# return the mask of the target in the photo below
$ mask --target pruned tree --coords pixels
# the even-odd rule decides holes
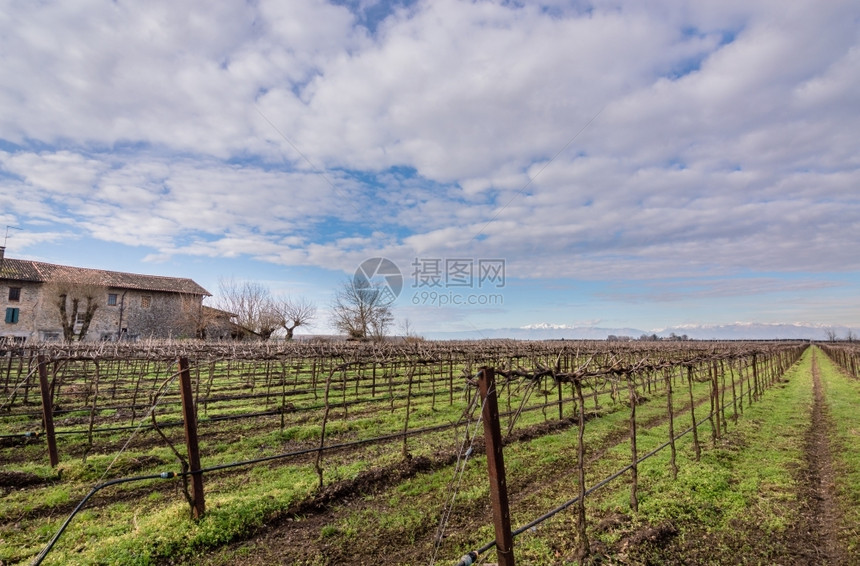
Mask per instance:
[[[369,282],[364,286],[357,286],[353,280],[346,280],[336,294],[332,306],[331,316],[333,325],[339,330],[345,333],[351,339],[363,340],[370,339],[382,339],[393,321],[392,307],[393,299],[384,289]]]
[[[294,331],[297,327],[310,325],[314,321],[317,311],[316,306],[312,303],[304,299],[281,298],[273,301],[273,307],[277,314],[280,326],[285,330],[286,334],[285,336],[286,340],[292,340],[294,335]]]
[[[47,296],[53,296],[57,307],[57,311],[63,332],[63,337],[66,342],[81,341],[86,337],[95,314],[101,304],[99,299],[105,292],[105,287],[93,284],[54,283],[47,289]]]
[[[219,293],[218,308],[236,315],[236,324],[246,332],[256,336],[263,340],[267,340],[281,327],[280,318],[268,288],[258,282],[248,281],[238,282],[231,278],[219,280]]]
[[[296,327],[310,325],[316,316],[316,306],[304,299],[295,299],[287,297],[273,297],[267,287],[260,283],[251,281],[237,282],[231,278],[219,280],[219,290],[220,296],[216,304],[222,319],[225,314],[235,316],[235,323],[247,334],[251,334],[263,340],[269,340],[276,332],[283,329],[288,340],[292,339]]]

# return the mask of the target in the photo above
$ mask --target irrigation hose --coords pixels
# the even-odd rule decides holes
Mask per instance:
[[[0,438],[18,438],[22,437],[27,438],[36,438],[40,435],[38,431],[30,431],[26,432],[17,433],[9,434],[4,434],[0,435]]]
[[[30,566],[39,566],[51,550],[57,541],[75,516],[83,507],[86,502],[96,493],[102,489],[110,486],[119,484],[152,479],[169,479],[178,476],[175,472],[170,471],[158,474],[115,479],[97,485],[84,497],[67,518],[54,536],[47,545],[34,559]]]
[[[476,563],[478,559],[479,555],[477,551],[471,551],[466,554],[462,556],[456,566],[470,566]]]

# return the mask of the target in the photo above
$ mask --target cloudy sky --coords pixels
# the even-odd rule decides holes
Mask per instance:
[[[316,302],[324,313],[336,288],[368,257],[390,258],[405,279],[395,312],[420,332],[549,324],[655,329],[682,324],[750,322],[860,325],[860,4],[852,1],[636,0],[547,2],[315,0],[224,2],[1,1],[0,13],[0,229],[5,229],[7,256],[106,269],[191,277],[217,295],[219,278],[251,279]],[[329,328],[323,313],[315,331]],[[440,307],[441,301],[474,303]]]

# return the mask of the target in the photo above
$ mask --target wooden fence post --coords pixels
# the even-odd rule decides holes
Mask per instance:
[[[53,403],[49,385],[48,383],[46,362],[43,355],[39,355],[38,360],[38,368],[43,414],[43,418],[49,454],[50,463],[52,467],[56,467],[59,462],[53,419]]]
[[[695,401],[693,391],[693,372],[692,365],[687,365],[687,378],[689,391],[690,405],[690,410],[692,422],[693,443],[695,452],[695,460],[699,462],[701,455],[701,451],[698,436],[698,426],[695,414]]]
[[[578,543],[577,556],[581,561],[590,554],[590,547],[586,531],[585,492],[585,453],[584,436],[585,414],[584,397],[582,391],[582,378],[577,376],[573,380],[579,404],[578,421],[577,454],[578,486],[577,517],[576,523]],[[596,393],[597,386],[595,382],[594,389]]]
[[[191,379],[187,358],[181,356],[178,361],[179,366],[181,398],[184,425],[191,477],[192,491],[192,514],[194,519],[199,519],[205,514],[205,504],[199,450],[196,417]]]
[[[503,457],[497,397],[494,378],[494,369],[485,367],[480,370],[478,378],[479,389],[483,402],[482,416],[483,420],[491,500],[493,511],[498,563],[499,566],[514,566],[513,541],[510,524],[510,516]]]
[[[664,377],[666,384],[668,423],[669,440],[670,450],[670,468],[672,472],[673,481],[677,479],[677,475],[678,469],[676,461],[675,430],[674,432],[674,416],[673,395],[672,384],[673,376],[664,369]],[[674,372],[674,368],[670,371]]]
[[[631,508],[634,513],[638,513],[638,460],[636,412],[637,400],[634,379],[631,373],[624,376],[628,388],[630,407],[630,420],[629,424],[630,428],[631,464],[631,481],[630,504]]]

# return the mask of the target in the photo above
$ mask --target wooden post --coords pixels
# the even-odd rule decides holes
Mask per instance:
[[[38,368],[43,414],[43,418],[49,454],[50,463],[52,467],[56,467],[59,462],[53,420],[53,408],[52,397],[48,383],[46,362],[43,356],[39,354],[38,361]]]
[[[187,358],[180,357],[178,361],[180,374],[180,381],[181,399],[186,442],[189,460],[192,488],[192,514],[194,519],[199,519],[205,514],[205,506],[202,475],[199,470],[201,469],[197,430],[197,425],[191,381]]]
[[[562,384],[559,380],[556,385],[557,385],[558,405],[558,409],[559,421],[563,420],[563,397]]]
[[[484,429],[491,499],[494,521],[498,562],[498,566],[514,566],[513,541],[510,524],[510,516],[503,457],[497,397],[495,388],[494,369],[485,367],[479,372],[478,381],[480,393],[483,400],[483,409],[482,414]]]
[[[709,364],[707,365],[710,384],[710,412],[708,418],[711,427],[712,445],[716,447],[719,434],[719,424],[717,403],[716,398],[717,394],[716,389],[716,378]]]
[[[677,475],[678,469],[676,461],[675,430],[674,432],[674,413],[672,384],[673,376],[664,369],[664,376],[666,384],[667,402],[668,424],[670,451],[670,468],[672,472],[673,481],[677,479]],[[674,373],[674,369],[669,371]]]
[[[324,476],[321,464],[322,453],[325,442],[325,436],[327,421],[330,411],[330,405],[329,400],[331,381],[335,369],[333,367],[326,380],[324,413],[321,425],[320,442],[315,461],[315,469],[318,476],[319,484],[319,492],[323,489]]]
[[[638,514],[638,498],[637,494],[638,488],[638,460],[637,437],[636,409],[637,401],[634,379],[632,375],[628,374],[624,376],[628,388],[630,407],[631,467],[631,482],[630,505],[633,512]]]
[[[577,556],[581,561],[590,554],[590,547],[586,530],[585,495],[585,460],[584,427],[585,422],[584,413],[584,399],[582,391],[582,377],[574,377],[574,385],[579,403],[578,420],[577,453],[578,487],[577,516],[576,522],[578,543]],[[597,386],[595,382],[594,389],[596,393]]]
[[[693,391],[693,372],[692,365],[687,365],[687,377],[689,389],[690,407],[692,426],[693,440],[695,452],[695,460],[699,462],[701,455],[701,451],[699,443],[697,428],[698,427],[695,412],[695,401]]]
[[[414,373],[416,369],[416,364],[413,362],[408,371],[407,401],[406,410],[403,427],[402,450],[402,456],[405,460],[408,456],[408,434],[407,436],[410,415],[411,411],[411,398],[413,385]]]

